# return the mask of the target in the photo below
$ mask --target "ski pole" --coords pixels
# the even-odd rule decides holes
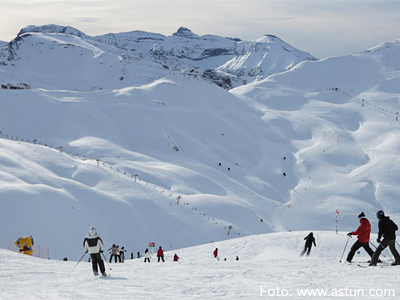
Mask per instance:
[[[340,262],[342,262],[342,259],[344,254],[347,247],[348,242],[351,236],[348,236],[347,242],[346,243],[341,257]]]
[[[370,243],[375,249],[376,252],[377,248],[371,241]],[[383,257],[387,258],[386,257],[384,254],[384,253],[381,252],[382,256],[383,254]]]
[[[75,266],[68,275],[67,277],[71,276],[70,275],[74,270],[83,258],[85,256],[86,252],[85,252],[79,260]]]
[[[386,247],[383,246],[381,242],[379,242],[379,246],[381,246],[383,250],[382,250],[381,254],[383,251],[384,250],[385,250],[389,257],[390,258],[392,258],[388,251]]]
[[[399,243],[396,241],[395,241],[398,246],[400,247]]]
[[[104,259],[106,262],[110,270],[112,270],[103,252],[101,252],[104,258]]]

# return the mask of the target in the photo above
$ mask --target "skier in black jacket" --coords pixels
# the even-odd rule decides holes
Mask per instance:
[[[395,260],[391,265],[400,265],[400,256],[395,247],[396,231],[398,230],[398,226],[387,216],[386,217],[384,213],[381,209],[376,215],[379,220],[378,225],[379,230],[378,234],[377,243],[378,241],[378,246],[372,257],[371,261],[369,265],[372,266],[376,266],[379,256],[384,249],[388,246],[393,255]],[[384,239],[381,241],[381,237]]]
[[[101,239],[97,234],[97,232],[96,228],[92,226],[89,231],[88,235],[86,236],[84,240],[83,245],[85,252],[89,252],[91,258],[92,264],[92,268],[95,276],[99,275],[98,270],[98,265],[101,273],[103,276],[107,276],[105,270],[104,262],[103,261],[100,255],[104,250],[103,243]]]
[[[313,236],[313,232],[309,232],[311,233],[303,239],[306,240],[304,249],[301,254],[302,257],[307,251],[307,254],[305,255],[309,256],[310,254],[311,248],[313,243],[315,247],[316,246],[315,239]]]

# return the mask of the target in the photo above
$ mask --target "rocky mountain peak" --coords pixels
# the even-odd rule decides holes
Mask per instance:
[[[177,31],[177,32],[172,35],[177,36],[183,36],[183,37],[198,36],[195,34],[189,29],[185,27],[180,27]]]

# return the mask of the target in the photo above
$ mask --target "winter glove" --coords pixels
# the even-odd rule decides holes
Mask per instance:
[[[100,253],[103,253],[103,250],[100,250]]]
[[[350,237],[351,235],[352,237],[352,232],[350,232],[346,235]]]
[[[380,238],[379,238],[376,240],[379,245],[380,243]]]

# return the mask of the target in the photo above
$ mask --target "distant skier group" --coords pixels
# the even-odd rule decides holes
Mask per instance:
[[[83,243],[83,247],[85,252],[90,254],[89,262],[93,263],[92,264],[92,269],[95,276],[99,276],[99,268],[100,270],[101,276],[107,276],[105,269],[104,262],[101,257],[102,253],[105,260],[104,251],[104,245],[102,240],[98,234],[95,227],[91,226],[87,235],[84,239]],[[110,254],[109,263],[111,263],[114,257],[115,263],[124,263],[126,251],[124,247],[119,248],[119,245],[113,244],[108,250]],[[157,252],[158,263],[159,261],[165,262],[164,255],[164,251],[161,246],[160,246]],[[144,253],[144,262],[150,262],[151,255],[147,248]],[[175,262],[179,261],[179,257],[176,253],[173,258]],[[139,251],[137,255],[139,259],[141,256]],[[131,259],[133,259],[133,252],[131,255]]]
[[[125,259],[125,253],[126,251],[123,245],[120,249],[119,246],[120,245],[117,245],[113,244],[112,247],[107,250],[107,251],[111,251],[110,254],[109,263],[113,262],[112,261],[112,259],[113,257],[116,264],[118,260],[119,263],[124,263]]]
[[[164,256],[164,251],[161,246],[160,246],[157,252],[157,256],[158,260],[159,263],[161,259],[163,263],[164,261],[165,263]],[[149,262],[150,264],[150,259],[151,255],[147,247],[144,253],[144,258],[145,256],[144,262]],[[179,259],[179,257],[175,253],[173,261],[178,261]]]

